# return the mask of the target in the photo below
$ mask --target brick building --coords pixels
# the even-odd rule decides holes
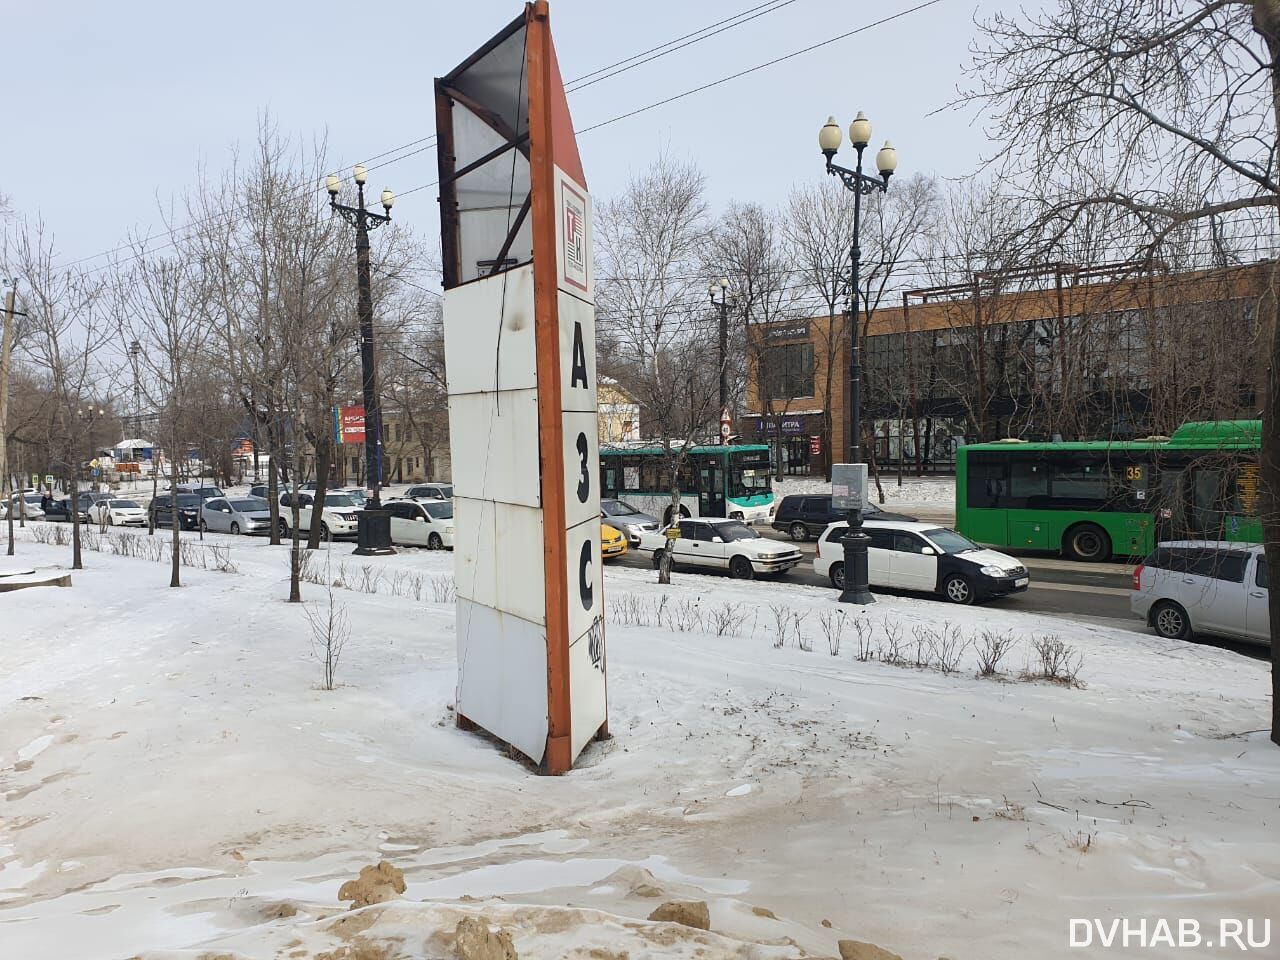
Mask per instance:
[[[1117,439],[1169,433],[1185,420],[1258,416],[1265,374],[1261,304],[1275,263],[1268,261],[1241,267],[1173,273],[1160,264],[1111,264],[1085,268],[1065,263],[977,276],[963,284],[908,291],[895,307],[883,306],[866,320],[862,347],[864,443],[883,469],[902,461],[915,469],[948,469],[960,444],[1009,436],[1031,439]],[[787,473],[823,472],[834,449],[838,463],[848,452],[848,337],[845,317],[759,324],[749,330],[747,412],[738,419],[738,432],[745,441],[771,441]]]

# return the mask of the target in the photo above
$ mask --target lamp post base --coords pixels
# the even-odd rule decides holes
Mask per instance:
[[[867,551],[870,539],[862,530],[861,509],[849,511],[849,527],[842,542],[844,558],[844,587],[839,597],[839,602],[851,604],[864,605],[874,603],[875,599],[869,588],[869,568]]]
[[[390,512],[384,509],[364,509],[357,514],[357,548],[352,552],[359,556],[390,555],[396,553],[391,537]]]

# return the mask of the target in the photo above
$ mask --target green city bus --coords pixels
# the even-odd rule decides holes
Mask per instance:
[[[749,523],[769,521],[775,509],[771,480],[769,449],[766,445],[709,445],[693,447],[688,451],[679,472],[682,516],[734,517]],[[622,499],[666,523],[671,521],[671,486],[667,455],[659,444],[639,442],[634,444],[601,445],[600,454],[601,489],[603,497]]]
[[[956,453],[956,528],[981,544],[1057,552],[1079,560],[1104,560],[1113,555],[1143,556],[1161,539],[1202,539],[1262,542],[1258,505],[1261,420],[1187,422],[1171,436],[1120,442],[1034,442],[1007,440],[963,446]]]

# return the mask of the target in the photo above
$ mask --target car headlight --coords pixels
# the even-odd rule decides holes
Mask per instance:
[[[1006,576],[1005,570],[997,566],[985,566],[980,569],[981,574],[991,577],[1002,577]]]

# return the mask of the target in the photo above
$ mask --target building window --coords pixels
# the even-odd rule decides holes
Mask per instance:
[[[785,399],[814,396],[814,351],[812,343],[795,343],[768,348],[762,355],[763,374],[761,378],[768,392],[768,399]]]

